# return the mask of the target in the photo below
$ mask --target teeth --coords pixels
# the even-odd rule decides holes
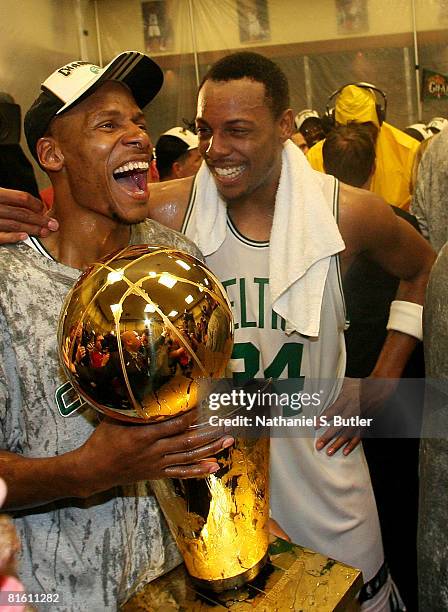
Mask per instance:
[[[228,168],[224,168],[214,167],[214,170],[217,175],[221,177],[230,178],[235,178],[244,171],[244,166],[240,166],[238,167]]]
[[[148,170],[149,166],[149,162],[139,161],[131,161],[121,166],[115,170],[114,171],[114,175],[132,171],[135,170],[140,170],[144,171]]]

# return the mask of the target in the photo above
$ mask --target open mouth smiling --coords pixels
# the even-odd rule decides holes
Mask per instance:
[[[213,172],[218,179],[222,181],[232,181],[236,180],[241,176],[245,169],[244,165],[233,167],[219,167],[213,166]]]
[[[115,169],[113,172],[113,177],[121,188],[134,197],[146,197],[148,189],[147,188],[147,175],[149,167],[149,163],[146,161],[129,161]]]

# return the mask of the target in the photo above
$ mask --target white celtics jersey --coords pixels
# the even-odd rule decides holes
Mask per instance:
[[[216,252],[206,258],[207,264],[223,283],[231,300],[235,324],[235,344],[231,364],[236,380],[251,377],[298,378],[298,385],[306,384],[306,380],[324,379],[334,381],[326,405],[330,404],[338,397],[345,369],[345,347],[343,334],[345,323],[345,312],[337,257],[332,258],[327,278],[322,309],[319,338],[308,338],[296,333],[288,335],[284,332],[285,323],[272,309],[269,288],[269,243],[255,242],[242,236],[228,219],[226,239]],[[282,438],[271,436],[271,513],[294,541],[363,570],[364,580],[368,580],[374,576],[384,561],[377,513],[368,470],[363,451],[360,446],[347,458],[339,451],[333,458],[315,450],[315,438],[321,433],[311,428],[306,437],[302,428],[298,436]],[[328,189],[328,203],[332,205],[333,189]],[[326,406],[315,409],[320,413]]]
[[[218,251],[206,258],[207,263],[224,285],[232,305],[235,327],[235,345],[230,366],[236,380],[246,380],[252,378],[281,378],[334,380],[334,388],[327,398],[326,404],[331,403],[338,396],[345,369],[345,348],[343,332],[345,327],[345,313],[337,258],[332,256],[324,294],[322,320],[322,328],[332,330],[332,334],[323,334],[317,338],[306,337],[296,333],[285,334],[285,321],[272,310],[269,282],[269,243],[250,240],[240,234],[228,218],[226,239]],[[327,406],[322,403],[321,411]]]

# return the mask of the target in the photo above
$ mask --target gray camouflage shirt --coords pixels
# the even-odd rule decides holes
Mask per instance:
[[[60,593],[60,604],[51,606],[51,610],[86,610],[93,611],[114,610],[144,584],[176,566],[181,560],[148,483],[142,482],[134,485],[111,490],[88,499],[64,499],[44,506],[15,512],[14,519],[22,544],[19,574],[29,593]],[[49,259],[22,243],[0,247],[0,447],[27,457],[51,457],[76,449],[90,436],[97,420],[96,413],[86,405],[69,417],[62,417],[55,403],[55,392],[66,380],[59,362],[57,347],[57,325],[64,297],[79,275],[79,271]],[[131,244],[148,243],[177,247],[203,259],[198,249],[185,237],[152,221],[147,221],[132,228]]]
[[[448,239],[448,206],[446,201],[448,190],[448,125],[437,135],[433,137],[420,162],[415,192],[411,204],[411,211],[417,219],[423,236],[427,238],[435,250],[439,252]]]

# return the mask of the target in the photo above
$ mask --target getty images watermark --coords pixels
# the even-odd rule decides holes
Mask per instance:
[[[351,435],[355,432],[363,437],[376,438],[439,438],[448,439],[448,380],[419,379],[378,379],[373,377],[364,379],[330,379],[297,377],[286,379],[258,379],[244,380],[235,380],[205,381],[201,389],[199,422],[211,426],[224,427],[237,436],[248,437],[301,437],[312,438],[329,429]]]
[[[226,415],[218,414],[213,414],[208,417],[208,423],[212,426],[249,428],[253,427],[304,428],[346,427],[358,427],[363,428],[372,426],[373,418],[365,417],[358,415],[334,415],[329,417],[321,412],[328,402],[328,394],[323,390],[312,392],[299,391],[290,393],[286,392],[281,393],[259,389],[253,392],[242,389],[233,389],[228,392],[210,393],[207,403],[210,411],[224,411]]]

